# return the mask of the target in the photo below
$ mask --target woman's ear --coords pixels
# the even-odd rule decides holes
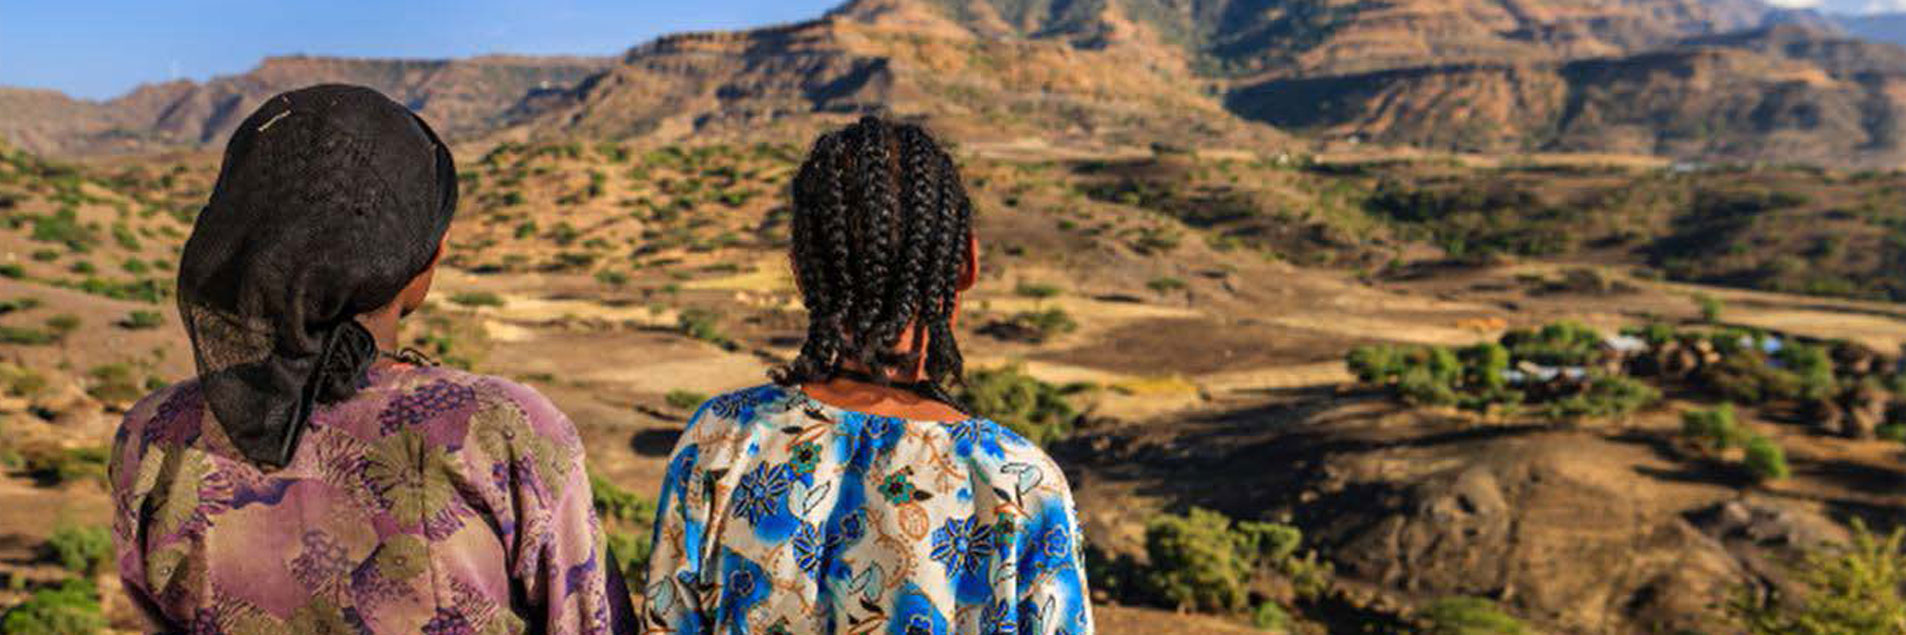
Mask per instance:
[[[969,235],[964,254],[965,263],[963,271],[957,283],[957,291],[964,292],[969,290],[977,283],[979,267],[979,246],[976,236]]]

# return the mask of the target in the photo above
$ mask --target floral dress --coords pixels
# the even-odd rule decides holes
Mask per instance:
[[[1093,630],[1076,515],[1064,475],[1039,448],[1005,428],[983,418],[954,422],[912,421],[848,411],[816,402],[798,390],[769,385],[720,396],[700,408],[670,460],[660,500],[644,615],[649,633],[833,633],[1085,635]]]
[[[266,473],[244,459],[209,413],[196,380],[162,389],[131,409],[116,437],[110,473],[115,511],[114,533],[123,585],[159,629],[196,633],[601,633],[610,630],[611,602],[580,440],[572,424],[541,395],[519,384],[450,370],[401,366],[371,371],[370,386],[346,402],[316,410],[289,466]]]

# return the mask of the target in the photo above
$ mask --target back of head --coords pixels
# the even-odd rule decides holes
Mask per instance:
[[[375,342],[354,317],[388,305],[411,279],[429,267],[447,230],[457,200],[455,168],[448,149],[419,117],[371,88],[323,84],[274,96],[243,122],[230,140],[213,195],[198,217],[181,258],[178,282],[181,316],[193,343],[202,388],[214,416],[245,456],[263,464],[286,464],[313,404],[338,401],[353,395],[377,353]]]
[[[798,358],[774,376],[783,385],[831,379],[849,359],[867,366],[878,379],[894,369],[910,370],[920,356],[894,350],[903,335],[911,328],[918,343],[926,335],[925,366],[927,379],[937,385],[958,381],[964,364],[950,324],[961,279],[968,265],[967,250],[971,237],[972,208],[951,156],[921,127],[868,117],[849,127],[820,137],[796,177],[793,190],[792,259],[810,319],[806,341]]]

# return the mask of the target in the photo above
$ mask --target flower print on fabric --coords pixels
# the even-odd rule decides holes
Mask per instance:
[[[572,634],[609,632],[610,598],[601,561],[581,445],[570,422],[540,395],[520,385],[452,370],[402,366],[372,370],[368,386],[347,402],[317,409],[289,466],[265,473],[240,457],[206,410],[196,381],[185,382],[151,395],[127,414],[113,451],[114,534],[123,583],[160,630],[173,632],[265,632],[398,632],[448,634],[541,631]],[[512,586],[526,590],[534,605],[512,606]],[[492,569],[466,565],[494,561]]]
[[[956,422],[912,421],[847,411],[812,400],[798,390],[769,385],[713,398],[690,422],[670,462],[662,493],[643,613],[648,633],[777,633],[852,632],[922,634],[1090,635],[1092,622],[1084,569],[1078,559],[1079,529],[1064,475],[1038,447],[984,418]]]

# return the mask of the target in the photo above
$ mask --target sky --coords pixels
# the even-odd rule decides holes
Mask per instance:
[[[196,80],[245,72],[266,56],[296,54],[378,57],[443,58],[497,53],[614,55],[657,36],[678,31],[740,28],[816,18],[841,0],[351,0],[0,0],[0,85],[55,89],[80,98],[105,99],[123,94],[139,84],[179,78]]]

